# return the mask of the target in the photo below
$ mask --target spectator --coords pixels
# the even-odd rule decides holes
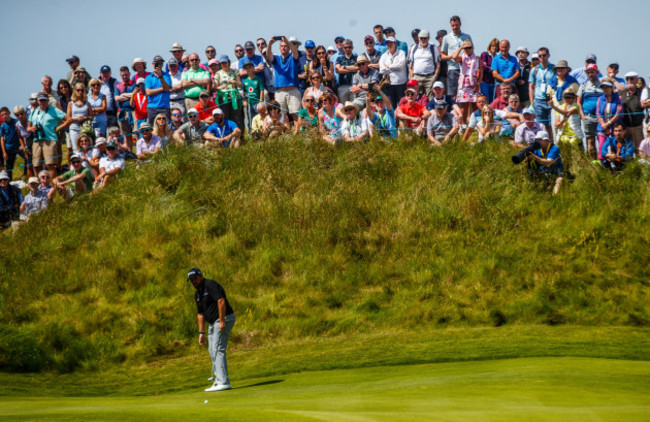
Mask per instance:
[[[357,61],[358,72],[352,77],[350,91],[352,101],[358,109],[363,109],[366,104],[366,96],[369,90],[373,89],[379,81],[378,71],[369,68],[370,62],[366,56],[361,56]]]
[[[531,57],[531,69],[535,67],[539,66],[540,62],[539,54],[537,53],[533,53]]]
[[[448,113],[448,105],[443,101],[436,101],[434,108],[434,112],[429,118],[427,122],[427,133],[429,141],[434,145],[438,146],[442,146],[443,143],[447,143],[459,132],[459,124],[455,117],[450,113]]]
[[[43,192],[48,193],[53,189],[52,185],[50,184],[50,180],[51,180],[49,172],[46,170],[42,170],[38,175],[38,176],[40,183],[38,189]]]
[[[47,207],[55,192],[52,188],[48,193],[39,190],[39,180],[35,177],[30,177],[28,181],[28,186],[30,191],[24,198],[24,200],[20,207],[21,220],[26,220],[33,215],[38,213]]]
[[[520,100],[517,94],[512,94],[508,96],[508,105],[502,109],[495,109],[495,114],[501,121],[501,129],[500,136],[513,136],[515,129],[523,122],[522,110],[520,104]]]
[[[455,101],[451,96],[445,94],[445,87],[441,81],[436,81],[433,86],[433,99],[428,102],[427,107],[428,110],[431,111],[435,110],[436,102],[444,101],[447,105],[447,111],[453,114],[456,119],[460,121],[462,117],[462,113],[461,110]],[[481,94],[477,94],[477,100]],[[471,116],[471,110],[470,113]]]
[[[170,53],[172,53],[173,59],[175,59],[179,68],[179,72],[185,71],[185,67],[182,59],[184,55],[185,50],[180,43],[174,43],[170,49]],[[165,66],[164,72],[172,74],[171,73],[169,61]]]
[[[646,85],[642,90],[641,95],[641,105],[644,110],[645,115],[644,124],[644,131],[647,131],[647,128],[650,127],[650,85]]]
[[[327,50],[320,44],[315,51],[315,59],[310,64],[309,72],[312,77],[316,74],[320,75],[323,85],[333,91],[336,88],[334,70],[334,65],[327,57]]]
[[[389,76],[390,83],[385,91],[393,107],[398,104],[399,100],[403,95],[406,87],[407,78],[406,57],[402,50],[397,49],[397,43],[394,37],[390,37],[386,39],[387,51],[382,56],[380,60],[380,74]]]
[[[586,149],[593,160],[597,157],[596,144],[595,142],[598,122],[596,114],[597,103],[599,98],[604,94],[599,77],[600,73],[596,64],[589,64],[586,69],[586,73],[588,80],[580,86],[577,95],[577,101],[580,108],[580,114],[582,121],[582,126],[583,132],[586,138]]]
[[[71,123],[69,128],[70,140],[73,150],[75,154],[79,152],[77,139],[78,139],[81,133],[82,124],[87,120],[91,120],[93,113],[92,107],[88,100],[85,88],[82,83],[77,83],[72,94],[71,100],[68,104],[66,111],[66,116]]]
[[[136,82],[134,92],[130,99],[130,105],[133,109],[133,111],[135,118],[135,129],[136,131],[140,129],[143,123],[147,121],[148,113],[148,98],[146,94],[145,84],[145,80],[143,78],[139,78]]]
[[[437,80],[438,81],[442,82],[445,87],[447,82],[448,65],[446,60],[439,60],[439,70]],[[438,54],[439,59],[442,55],[441,50],[443,38],[447,35],[447,30],[442,29],[437,31],[436,38],[438,45],[436,46]]]
[[[25,160],[23,176],[28,178],[35,175],[34,169],[32,163],[32,153],[31,155],[33,140],[33,133],[27,132],[28,123],[27,114],[25,108],[21,106],[16,106],[13,110],[14,115],[17,119],[16,128],[25,142],[24,156]]]
[[[620,96],[614,92],[614,85],[615,81],[609,78],[606,78],[601,81],[601,87],[604,93],[597,101],[596,110],[596,114],[598,121],[597,131],[598,141],[598,160],[604,160],[601,152],[606,139],[610,137],[614,136],[613,129],[613,125],[622,118],[623,106]]]
[[[171,82],[170,97],[170,108],[177,108],[181,110],[182,114],[185,114],[185,108],[184,89],[182,75],[179,66],[179,62],[173,57],[168,60],[167,65]]]
[[[239,44],[238,43],[235,47],[234,52],[236,59],[235,59],[237,62],[244,57],[245,54],[243,46]]]
[[[70,161],[72,168],[55,179],[53,179],[53,183],[56,193],[66,200],[70,200],[75,196],[86,193],[92,192],[93,188],[93,178],[90,169],[86,168],[82,166],[80,157],[75,154],[72,157]]]
[[[417,36],[420,42],[412,47],[409,59],[409,78],[417,80],[423,93],[431,97],[432,95],[432,85],[437,78],[439,73],[439,65],[440,59],[438,50],[434,45],[429,43],[430,36],[428,30],[422,30]]]
[[[631,138],[634,143],[635,148],[638,148],[643,138],[643,122],[644,118],[640,92],[637,86],[639,78],[638,73],[632,71],[625,74],[625,79],[627,86],[625,90],[619,92],[623,103],[623,117],[622,121],[626,129],[626,135]]]
[[[133,108],[130,102],[135,86],[135,82],[130,79],[130,72],[127,66],[122,66],[120,69],[120,74],[121,82],[116,84],[114,94],[118,112],[118,125],[121,131],[121,133],[128,141],[128,145],[132,146],[132,137],[131,133],[134,127]]]
[[[419,34],[421,30],[418,28],[416,28],[411,31],[411,35],[414,42],[414,44],[409,48],[408,53],[409,58],[412,54],[412,52],[417,45],[418,45],[420,41]]]
[[[139,160],[146,160],[152,157],[162,149],[162,140],[157,136],[153,135],[152,131],[152,127],[148,122],[144,122],[140,128],[141,137],[136,144],[136,155]]]
[[[489,105],[495,110],[503,110],[508,106],[510,97],[513,93],[513,86],[512,82],[503,82],[500,87],[501,95],[497,96],[493,102]]]
[[[195,53],[189,54],[189,62],[190,66],[183,71],[182,75],[184,92],[185,110],[189,111],[192,107],[193,108],[198,104],[201,91],[208,88],[211,80],[210,70],[211,71],[217,72],[219,67],[217,59],[211,59],[208,63],[208,67],[212,66],[209,71],[200,68],[199,63],[199,56]]]
[[[477,97],[477,110],[473,112],[470,116],[468,123],[467,129],[464,134],[463,139],[464,142],[467,142],[475,129],[482,118],[482,113],[485,106],[488,105],[487,100],[487,96],[484,94],[479,94]]]
[[[0,126],[0,144],[1,146],[3,159],[5,163],[5,168],[8,174],[10,181],[13,177],[13,170],[16,156],[20,156],[25,160],[26,143],[20,132],[16,126],[18,120],[14,118],[11,118],[11,113],[7,107],[2,107],[0,110],[0,116],[4,122]]]
[[[416,90],[412,88],[407,88],[405,94],[407,98],[407,103],[399,107],[396,112],[396,118],[400,129],[412,129],[416,135],[421,135],[425,134],[425,128],[424,126],[430,114],[426,108],[415,102],[417,95]]]
[[[264,55],[263,50],[267,48],[267,43],[265,39],[263,38],[258,38],[256,41],[256,45],[259,52],[261,55],[263,59],[264,57]]]
[[[278,101],[273,100],[269,103],[268,114],[263,123],[263,135],[268,137],[270,139],[276,138],[290,129],[289,120],[285,113],[282,113]]]
[[[76,86],[75,85],[80,82],[83,83],[85,87],[88,87],[89,82],[91,78],[87,71],[86,70],[83,66],[80,66],[76,69],[75,69],[73,81],[71,83],[72,86]]]
[[[341,127],[343,118],[340,113],[341,105],[337,103],[334,95],[330,93],[325,93],[320,97],[319,102],[321,111],[320,113],[319,124],[323,138],[327,142],[333,145],[338,143],[343,139],[343,135],[341,131]]]
[[[281,108],[289,112],[293,120],[297,119],[297,114],[301,107],[301,96],[300,92],[297,88],[297,78],[299,62],[298,50],[294,44],[288,42],[286,36],[282,36],[280,43],[280,55],[273,55],[272,50],[273,45],[276,41],[275,37],[271,37],[266,53],[267,62],[273,67],[275,74],[274,88],[276,88],[275,99]]]
[[[396,35],[395,30],[391,27],[387,27],[384,31],[384,35],[386,36],[386,40],[389,38],[395,38],[396,48],[401,51],[404,52],[405,57],[409,56],[408,55],[408,46],[406,42],[400,41],[396,39]]]
[[[478,142],[480,143],[493,140],[498,142],[500,139],[501,125],[500,121],[495,118],[495,113],[493,108],[489,106],[484,106],[482,110],[481,119],[478,121],[477,126],[479,132],[478,137]]]
[[[96,188],[99,190],[103,189],[107,184],[117,178],[119,174],[125,169],[125,160],[119,156],[117,145],[113,142],[109,141],[106,146],[107,153],[107,157],[102,158],[99,165],[100,171],[95,179],[95,183],[98,187]]]
[[[187,114],[189,121],[185,123],[175,131],[173,136],[174,140],[180,144],[199,145],[203,145],[203,136],[208,127],[207,124],[199,119],[199,113],[194,109],[190,109]]]
[[[459,76],[456,101],[460,104],[461,110],[461,116],[460,120],[462,124],[466,124],[476,102],[476,99],[480,91],[480,82],[482,78],[482,72],[479,60],[474,53],[474,47],[472,41],[465,41],[452,55],[453,60],[461,65]],[[461,51],[464,51],[461,56]]]
[[[384,29],[383,26],[378,24],[373,27],[373,33],[375,37],[376,41],[375,43],[375,47],[379,52],[383,54],[387,49],[385,41],[384,33]]]
[[[554,184],[553,195],[559,193],[563,180],[564,170],[559,147],[551,143],[549,138],[549,134],[545,131],[541,131],[536,134],[536,139],[540,145],[540,149],[535,150],[533,153],[528,155],[527,160],[532,163],[533,175]]]
[[[574,93],[578,92],[579,86],[576,80],[568,74],[571,70],[566,60],[559,60],[555,67],[555,75],[552,79],[547,89],[547,93],[556,107],[562,107],[564,103],[563,93],[568,90],[572,91]],[[556,139],[557,126],[553,126],[553,139]],[[553,121],[555,121],[555,110],[552,111]]]
[[[117,126],[117,107],[115,101],[114,95],[116,79],[112,77],[111,68],[107,65],[103,65],[100,70],[100,77],[101,87],[100,91],[106,99],[106,109],[107,127],[113,126]]]
[[[535,112],[533,106],[529,106],[524,109],[522,113],[524,120],[523,124],[519,125],[514,132],[514,140],[509,143],[517,148],[522,149],[533,143],[535,140],[535,135],[539,132],[544,130],[544,126],[534,120],[535,118]]]
[[[257,114],[253,118],[251,122],[250,129],[250,135],[253,140],[259,140],[263,133],[263,127],[264,119],[268,116],[267,107],[265,103],[261,102],[257,104]]]
[[[206,48],[205,53],[206,57],[206,61],[200,65],[200,68],[205,71],[207,71],[209,67],[209,63],[211,59],[216,59],[216,52],[217,54],[215,47],[209,44]],[[187,69],[188,68],[184,68],[183,71]],[[189,61],[189,56],[188,59]]]
[[[91,115],[93,118],[92,122],[95,134],[96,137],[105,136],[107,127],[107,119],[106,108],[107,101],[105,96],[100,92],[101,88],[101,81],[97,79],[91,79],[89,84],[90,88],[90,93],[88,96],[88,102],[90,106]]]
[[[144,81],[151,73],[146,71],[146,63],[144,59],[140,58],[136,58],[133,60],[132,67],[134,74],[132,80],[135,84],[141,77]]]
[[[199,103],[192,108],[197,111],[199,115],[199,120],[204,122],[209,125],[215,122],[212,116],[212,112],[218,107],[216,103],[211,99],[209,94],[207,90],[202,90],[202,91],[199,97]]]
[[[304,98],[304,93],[308,86],[310,73],[309,74],[309,70],[311,63],[315,58],[315,50],[316,46],[313,40],[307,40],[305,43],[305,50],[304,54],[300,54],[299,60],[298,85],[299,90]]]
[[[520,46],[514,54],[518,58],[518,62],[520,73],[519,77],[514,82],[522,107],[527,107],[530,103],[528,82],[531,68],[531,62],[528,61],[529,51],[525,46]]]
[[[613,80],[614,87],[616,92],[619,93],[625,90],[626,87],[624,79],[616,76],[619,71],[619,62],[613,62],[608,65],[607,71],[607,78]]]
[[[428,96],[424,93],[419,93],[421,92],[418,81],[414,79],[410,79],[406,85],[406,89],[411,88],[417,92],[418,92],[415,102],[426,108],[430,101]],[[400,99],[398,104],[398,108],[408,102],[406,95]]]
[[[57,107],[59,98],[56,92],[52,90],[53,83],[53,79],[48,75],[44,75],[41,81],[42,87],[43,88],[42,92],[45,92],[48,96],[51,106]]]
[[[58,99],[57,106],[62,111],[66,112],[67,108],[67,104],[71,101],[72,88],[69,82],[65,79],[60,79],[57,85],[57,95]]]
[[[580,123],[580,107],[576,102],[576,95],[572,89],[568,89],[562,94],[564,101],[562,105],[557,106],[551,101],[551,106],[556,111],[555,125],[558,136],[557,146],[562,150],[564,165],[568,173],[574,160],[574,156],[579,153],[582,146],[582,138],[584,137]]]
[[[359,56],[363,56],[367,58],[369,62],[368,67],[371,69],[378,71],[379,69],[379,61],[381,56],[381,52],[376,48],[375,40],[373,36],[368,35],[364,37],[364,43],[366,50]]]
[[[91,139],[87,134],[81,134],[77,140],[77,146],[78,152],[76,155],[81,159],[82,167],[87,168],[92,171],[92,166],[91,166],[93,154],[93,149]]]
[[[306,89],[302,99],[309,95],[313,96],[316,100],[317,104],[319,99],[324,93],[328,92],[333,94],[333,91],[324,85],[322,81],[322,77],[320,73],[312,73],[310,79],[311,85]]]
[[[551,108],[548,104],[547,91],[549,85],[555,76],[554,67],[549,61],[550,55],[549,49],[545,47],[541,47],[537,50],[540,61],[539,65],[531,69],[529,80],[529,97],[535,110],[537,121],[544,125],[547,133],[552,133],[551,120]]]
[[[183,113],[180,108],[172,107],[171,110],[171,120],[168,124],[169,128],[172,132],[172,133],[182,126],[183,122]]]
[[[57,173],[56,167],[57,159],[57,145],[58,139],[57,132],[70,124],[70,121],[66,118],[66,114],[57,108],[49,106],[49,98],[46,93],[40,92],[37,97],[39,107],[32,112],[29,119],[29,124],[27,131],[34,134],[34,140],[32,153],[35,170],[39,173],[43,168],[44,163],[50,173],[51,177],[55,177]]]
[[[510,42],[504,39],[500,41],[499,46],[500,54],[496,55],[493,59],[491,67],[492,74],[496,82],[495,95],[495,99],[502,95],[500,92],[500,85],[506,82],[514,83],[515,80],[519,78],[520,74],[519,66],[517,58],[509,54],[510,46]]]
[[[602,157],[601,162],[602,166],[614,172],[621,171],[627,163],[635,158],[635,148],[632,140],[626,137],[626,130],[624,124],[618,121],[613,124],[613,136],[608,137],[602,145],[600,153]]]
[[[377,91],[368,93],[366,97],[366,114],[368,122],[368,127],[370,136],[376,133],[380,136],[386,138],[397,138],[397,128],[395,118],[395,114],[388,98],[381,90]]]
[[[360,69],[356,66],[357,56],[353,51],[353,44],[351,40],[347,39],[343,43],[343,54],[341,54],[337,57],[335,68],[338,75],[338,87],[337,92],[339,101],[351,101],[352,96],[350,91],[354,74]]]
[[[99,164],[102,158],[106,157],[108,154],[106,148],[107,140],[103,137],[98,137],[95,142],[95,146],[92,151],[90,160],[89,161],[89,165],[92,172],[93,176],[99,174],[100,169]]]
[[[649,126],[646,130],[646,137],[641,143],[638,150],[641,161],[645,164],[650,164],[650,128]]]
[[[72,84],[72,82],[74,78],[74,73],[75,69],[79,66],[80,62],[79,56],[73,55],[72,56],[66,59],[67,64],[69,65],[70,69],[66,76],[66,80]]]
[[[38,93],[35,92],[31,94],[30,95],[28,99],[29,104],[26,110],[26,114],[27,118],[29,118],[34,110],[39,107],[37,97]]]
[[[454,97],[456,97],[458,88],[457,84],[460,74],[460,65],[452,57],[453,53],[466,41],[472,41],[471,36],[461,31],[461,19],[457,16],[452,16],[450,19],[450,24],[452,32],[444,36],[441,48],[441,59],[447,61],[448,70],[447,75],[447,95]]]
[[[259,75],[255,73],[255,65],[250,61],[243,64],[245,75],[243,80],[242,78],[242,84],[244,93],[246,100],[246,106],[248,122],[251,123],[253,118],[257,113],[257,106],[261,101],[263,102],[265,98],[264,93],[264,85],[262,80]]]
[[[7,228],[11,225],[13,221],[18,221],[20,216],[20,208],[23,202],[23,196],[20,189],[10,184],[10,178],[7,172],[3,170],[4,171],[0,171],[0,230]],[[46,96],[48,94],[42,93]]]
[[[170,100],[171,80],[169,74],[163,71],[164,60],[160,55],[156,55],[153,59],[152,63],[154,67],[154,71],[145,78],[145,90],[148,98],[147,111],[147,121],[153,126],[155,116],[162,112],[168,120],[170,116]]]
[[[570,72],[570,75],[576,79],[579,85],[583,85],[589,80],[587,70],[590,65],[596,66],[597,70],[597,58],[595,54],[587,54],[585,61],[585,66],[574,70]],[[598,79],[602,78],[602,75],[598,71]]]
[[[258,77],[261,82],[263,91],[265,84],[264,72],[265,68],[264,59],[259,55],[255,54],[255,46],[252,41],[247,41],[244,46],[245,52],[245,56],[239,59],[238,63],[239,75],[241,79],[245,78],[248,74],[245,67],[246,63],[250,62],[253,66],[254,75]]]
[[[297,121],[295,122],[294,133],[296,134],[300,131],[304,131],[307,129],[318,126],[318,111],[315,107],[316,100],[313,95],[306,95],[303,100],[304,108],[299,111]]]
[[[358,108],[351,102],[347,102],[343,108],[343,112],[345,117],[341,126],[341,131],[344,142],[358,142],[366,140],[368,136],[367,120],[361,117]]]
[[[219,108],[217,108],[213,111],[214,123],[209,126],[203,136],[206,141],[205,146],[239,148],[242,130],[233,121],[225,119],[225,113]]]
[[[166,146],[171,140],[172,133],[169,127],[167,118],[164,114],[160,113],[155,118],[155,124],[152,132],[153,136],[160,138],[162,147]]]
[[[235,122],[240,129],[244,129],[244,119],[243,104],[238,89],[242,87],[241,79],[237,70],[230,68],[230,58],[226,55],[221,55],[219,61],[221,68],[216,74],[213,80],[214,86],[216,93],[216,102],[223,112],[226,120]]]

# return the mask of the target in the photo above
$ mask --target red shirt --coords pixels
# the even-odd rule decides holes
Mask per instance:
[[[407,102],[406,104],[400,106],[399,109],[405,114],[410,117],[422,117],[427,109],[421,105],[415,102],[412,106]],[[413,127],[417,126],[415,122],[407,121],[408,127]]]
[[[135,95],[134,104],[134,114],[137,119],[146,119],[148,116],[147,112],[148,98],[146,95],[138,91]]]
[[[416,102],[416,103],[421,105],[426,108],[427,104],[428,104],[429,100],[428,96],[424,94],[421,94]],[[400,100],[398,104],[398,107],[403,105],[407,103],[408,101],[407,97],[403,96]]]
[[[204,109],[202,104],[200,101],[194,108],[198,111],[199,115],[199,120],[204,120],[212,116],[212,113],[217,107],[216,103],[211,99],[209,99],[207,107]]]
[[[505,109],[508,105],[508,101],[501,96],[499,96],[489,105],[495,110],[501,110]]]

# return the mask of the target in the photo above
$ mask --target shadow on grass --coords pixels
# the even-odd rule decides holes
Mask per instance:
[[[280,383],[285,381],[282,379],[277,379],[275,380],[271,380],[257,383],[240,387],[233,388],[233,390],[237,389],[241,389],[255,387],[269,385]]]

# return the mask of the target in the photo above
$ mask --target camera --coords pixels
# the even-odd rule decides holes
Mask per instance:
[[[45,139],[45,134],[42,126],[39,122],[39,124],[35,124],[34,126],[36,129],[36,131],[34,133],[34,139],[36,140],[40,140]]]
[[[519,164],[526,159],[527,156],[534,151],[541,148],[539,141],[535,140],[537,141],[535,141],[525,148],[521,150],[514,155],[512,156],[512,160],[513,164]]]
[[[377,83],[375,82],[372,82],[368,83],[368,91],[374,91]]]
[[[282,41],[283,37],[282,39],[282,36],[275,36],[272,38],[276,41]]]

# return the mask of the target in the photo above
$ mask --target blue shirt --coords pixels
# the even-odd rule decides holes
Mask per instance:
[[[515,56],[509,55],[505,59],[500,53],[493,58],[491,66],[492,71],[496,70],[499,74],[499,75],[505,79],[512,77],[519,68],[518,60]]]
[[[607,160],[604,157],[609,153],[618,153],[624,161],[632,160],[635,156],[635,151],[634,144],[631,139],[625,138],[619,150],[617,143],[616,137],[612,136],[606,139],[601,148],[601,154],[603,158],[602,162],[604,165]]]
[[[456,102],[453,97],[448,95],[444,95],[442,99],[443,100],[447,103],[447,110],[448,112],[452,112],[454,104],[456,106]],[[431,100],[430,100],[427,105],[427,110],[431,111],[435,109],[436,102],[441,100],[435,98]]]
[[[379,115],[379,113],[374,113],[370,120],[374,127],[374,131],[384,137],[397,138],[397,128],[396,128],[394,111],[386,109],[383,115]]]
[[[294,87],[297,87],[298,81],[298,73],[299,61],[293,57],[293,53],[289,55],[286,59],[279,55],[273,55],[274,59],[272,65],[275,72],[274,88]]]
[[[209,132],[218,138],[222,138],[227,136],[234,132],[238,127],[236,123],[230,120],[224,119],[222,126],[219,126],[216,122],[211,125],[207,128],[207,132]],[[228,147],[230,144],[230,140],[222,144],[223,147]]]
[[[542,152],[542,149],[535,150],[534,153],[537,156],[541,158],[550,159],[555,161],[549,168],[540,165],[540,170],[544,172],[549,171],[553,174],[557,174],[563,171],[564,169],[561,159],[560,153],[560,149],[554,144],[550,144],[548,152],[544,155]]]
[[[545,99],[546,95],[547,86],[549,85],[555,74],[553,70],[555,66],[549,63],[547,68],[543,69],[541,64],[531,69],[529,77],[529,83],[534,83],[535,87],[534,99],[538,99],[542,100]]]
[[[10,120],[3,123],[0,127],[0,137],[4,137],[6,151],[14,151],[19,149],[20,143],[18,133],[15,126],[18,120],[14,118],[10,118]]]
[[[383,53],[387,50],[387,46],[386,45],[385,40],[381,43],[376,42],[375,45],[375,49],[381,53]]]
[[[582,106],[584,114],[590,114],[595,115],[596,113],[598,99],[604,94],[599,81],[595,84],[588,80],[588,81],[581,85],[577,94],[578,96],[582,98]]]
[[[248,58],[247,56],[242,57],[238,62],[238,69],[244,69],[244,63],[245,63],[249,61],[253,63],[254,67],[257,67],[260,63],[264,63],[264,61],[262,57],[258,55],[255,54],[252,58]],[[264,77],[264,72],[256,73],[256,74],[261,80],[265,87],[266,86],[265,75]]]
[[[358,56],[353,52],[350,58],[346,58],[345,54],[340,54],[337,59],[336,64],[343,66],[352,66],[356,65],[357,59]],[[339,74],[339,85],[352,85],[352,80],[354,73]]]
[[[162,92],[153,96],[148,96],[148,108],[170,108],[170,92]],[[145,89],[154,89],[161,88],[162,84],[159,78],[152,73],[146,77],[145,82]],[[171,79],[169,73],[163,72],[162,76],[171,89],[172,84]]]

